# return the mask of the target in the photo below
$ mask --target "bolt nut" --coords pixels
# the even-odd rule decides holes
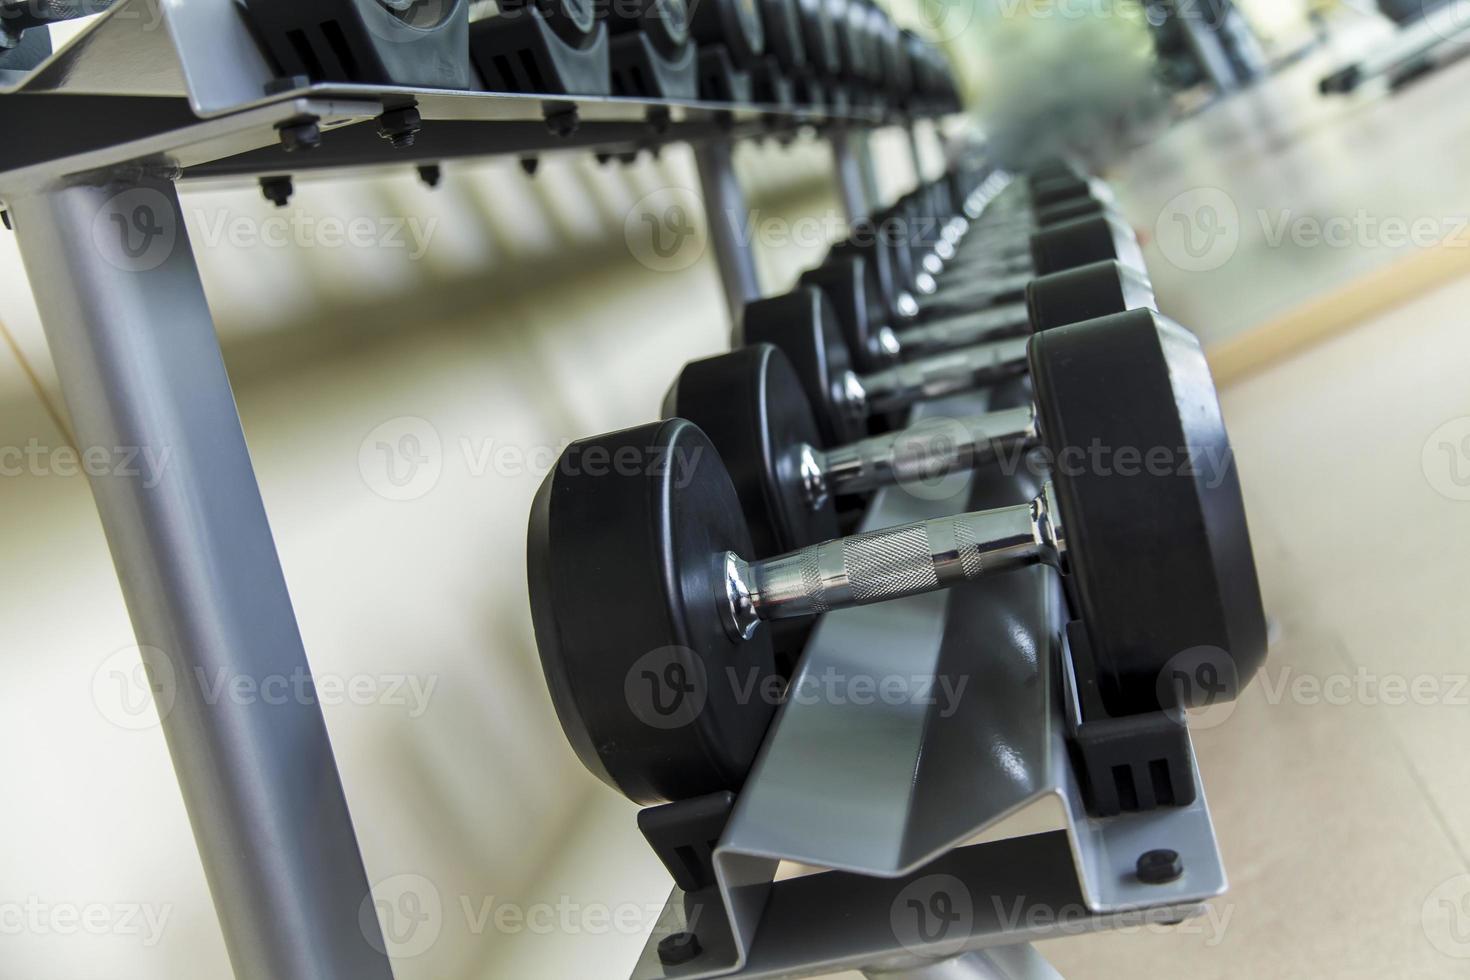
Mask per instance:
[[[282,147],[287,153],[313,150],[321,146],[322,136],[317,120],[309,119],[281,125],[278,130]]]
[[[1156,885],[1168,884],[1179,879],[1183,874],[1184,868],[1180,855],[1175,850],[1159,849],[1147,852],[1140,856],[1136,865],[1136,873],[1139,880],[1145,884]]]
[[[658,945],[658,955],[661,963],[667,966],[672,966],[687,963],[701,955],[702,948],[695,934],[688,932],[678,932],[663,938]]]
[[[398,149],[405,149],[413,146],[422,127],[422,118],[416,106],[409,106],[385,111],[378,119],[378,134]]]

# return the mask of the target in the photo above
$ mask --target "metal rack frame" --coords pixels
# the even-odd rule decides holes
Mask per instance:
[[[229,0],[123,0],[39,68],[1,90],[0,200],[10,214],[79,443],[171,452],[174,462],[154,484],[120,475],[92,476],[92,488],[140,646],[162,650],[179,676],[310,672],[181,212],[177,181],[401,165],[480,155],[594,148],[619,154],[672,142],[694,143],[714,247],[732,316],[760,292],[749,242],[742,238],[743,195],[731,167],[732,146],[743,137],[819,125],[832,139],[837,176],[849,217],[868,215],[876,196],[865,130],[885,121],[869,113],[833,116],[776,107],[529,97],[353,85],[317,85],[266,95],[270,72]],[[162,722],[236,977],[276,980],[387,980],[392,976],[323,716],[312,698],[275,705],[212,703],[187,683]],[[1061,872],[1078,871],[1099,929],[1110,912],[1139,905],[1086,892],[1115,871],[1107,856],[1119,831],[1094,827],[1077,811],[1048,698],[1062,689],[1042,658],[1027,683],[1041,692],[1040,716],[1022,724],[1034,750],[1018,757],[1034,793],[1070,801],[1062,861],[1027,857],[1049,837],[949,851],[956,841],[889,839],[888,863],[870,866],[788,841],[790,857],[849,870],[782,887],[759,882],[773,846],[761,837],[764,788],[785,763],[781,748],[806,716],[787,709],[722,849],[721,895],[731,943],[717,970],[676,975],[774,976],[838,965],[870,965],[893,954],[807,914],[787,919],[780,910],[797,892],[859,882],[887,889],[933,856],[975,874],[1018,874],[1013,850],[1025,851],[1028,893],[1061,898],[1077,891]],[[1198,856],[1188,887],[1148,897],[1174,915],[1224,887],[1202,803],[1191,824]],[[954,962],[1011,964],[1010,976],[1037,975],[1035,959],[1013,943],[1035,937],[988,925],[962,948],[1011,944],[1011,952]],[[926,596],[901,612],[907,643],[945,644],[945,601]],[[424,126],[412,148],[395,148],[377,137],[372,121],[407,100],[418,106]],[[287,155],[280,130],[311,120],[325,133],[320,150]],[[1027,628],[1043,650],[1058,634],[1054,601]],[[824,626],[818,651],[843,650],[843,619]],[[870,521],[899,520],[892,495],[876,506]],[[1047,579],[1026,579],[1033,599],[1055,594]],[[993,821],[996,813],[969,813],[965,832]],[[795,815],[801,802],[787,797],[776,809]],[[673,976],[647,965],[638,976]]]

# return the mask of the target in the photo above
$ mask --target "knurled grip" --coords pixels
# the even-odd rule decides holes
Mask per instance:
[[[1038,525],[1039,501],[1021,505],[910,524],[824,542],[783,556],[749,564],[737,561],[731,565],[729,591],[738,600],[731,605],[736,635],[743,635],[752,619],[740,611],[749,608],[757,619],[780,619],[806,616],[930,592],[999,571],[1045,560],[1046,545]]]
[[[1035,412],[1028,407],[985,415],[955,419],[929,418],[906,430],[873,437],[825,452],[822,464],[825,486],[836,495],[864,493],[886,486],[922,483],[985,464],[1010,449],[1027,446],[1036,439]]]
[[[926,527],[921,523],[859,535],[837,542],[841,547],[843,563],[854,603],[865,604],[930,591],[938,587],[939,578]]]

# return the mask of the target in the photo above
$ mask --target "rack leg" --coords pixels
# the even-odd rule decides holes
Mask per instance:
[[[869,217],[877,199],[874,188],[870,186],[871,163],[863,163],[870,153],[864,134],[844,128],[835,128],[830,135],[830,139],[839,191],[849,224],[855,223]]]
[[[709,140],[696,146],[696,162],[703,192],[707,224],[732,321],[738,327],[746,304],[762,297],[748,225],[750,210],[733,168],[731,140]]]
[[[80,447],[135,450],[162,464],[143,476],[99,475],[90,480],[139,645],[163,651],[167,661],[152,673],[155,689],[171,675],[172,704],[159,700],[162,723],[236,976],[248,980],[392,980],[367,881],[321,710],[312,696],[250,699],[230,696],[228,683],[244,677],[257,684],[310,676],[303,647],[172,182],[151,177],[125,184],[63,187],[8,202]]]

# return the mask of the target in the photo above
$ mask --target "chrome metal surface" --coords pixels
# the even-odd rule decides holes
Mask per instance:
[[[944,397],[1008,379],[1025,372],[1028,338],[1020,337],[979,345],[961,350],[912,361],[863,376],[859,379],[869,413],[883,414],[911,407],[918,402]]]
[[[391,980],[391,973],[322,713],[315,698],[238,701],[213,697],[203,679],[244,679],[259,684],[311,675],[172,182],[148,176],[133,182],[75,186],[7,199],[79,446],[123,447],[167,462],[150,481],[122,475],[93,476],[91,484],[139,645],[156,687],[172,700],[159,713],[235,975],[253,980]]]
[[[877,436],[825,451],[817,461],[823,491],[841,495],[860,494],[899,484],[927,484],[957,472],[985,465],[998,459],[1016,461],[1023,450],[1035,444],[1038,436],[1035,408],[1028,406],[984,415],[953,419],[939,417],[927,418],[906,429]]]
[[[797,450],[797,470],[802,487],[803,498],[811,510],[816,511],[824,506],[830,497],[831,491],[827,477],[827,469],[823,455],[820,451],[808,444],[802,444]]]
[[[1017,302],[1001,305],[974,313],[930,321],[909,329],[897,336],[900,356],[913,359],[975,345],[1028,330],[1030,321],[1026,302]]]

